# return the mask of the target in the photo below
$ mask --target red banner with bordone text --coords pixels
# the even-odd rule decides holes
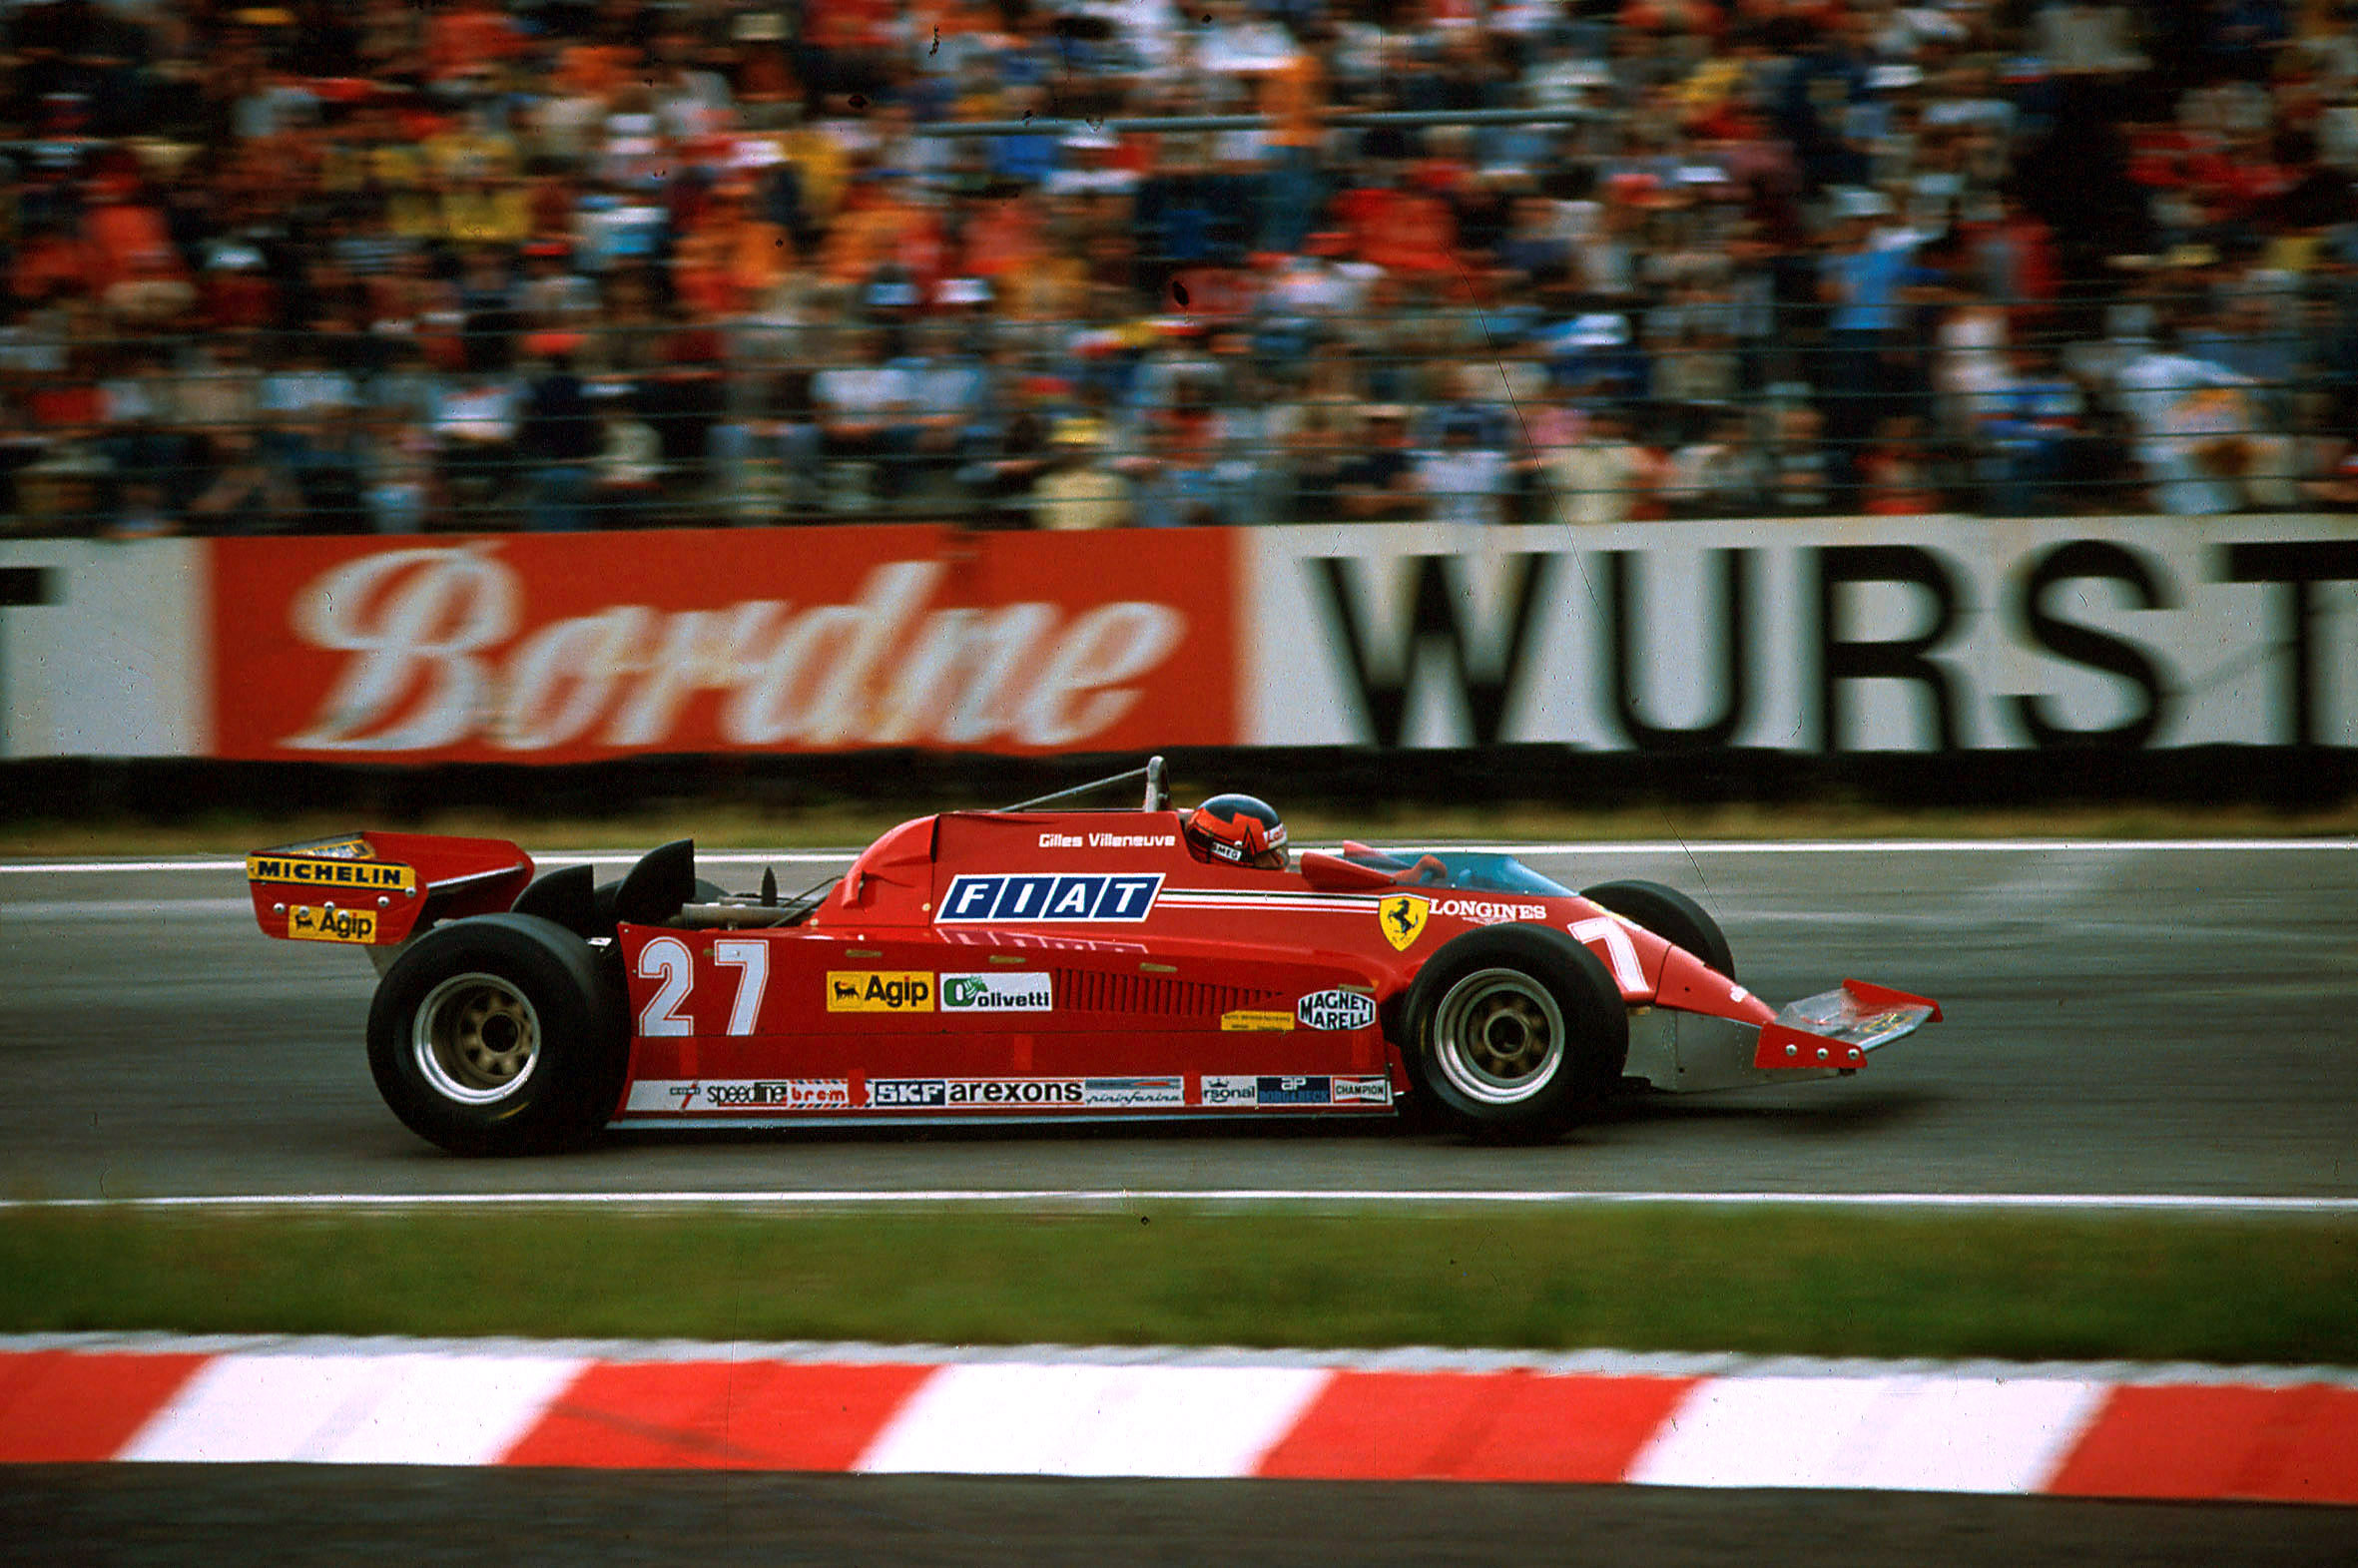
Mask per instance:
[[[897,746],[1029,754],[1231,744],[1238,740],[1234,539],[1226,530],[976,535],[931,525],[431,538],[232,539],[213,541],[213,685],[218,756],[262,760],[578,762],[656,753],[827,752]]]

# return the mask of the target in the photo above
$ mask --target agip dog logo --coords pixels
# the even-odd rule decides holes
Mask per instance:
[[[1399,894],[1386,897],[1379,901],[1380,915],[1384,935],[1396,950],[1405,951],[1417,941],[1428,921],[1431,905],[1427,897],[1411,894]]]

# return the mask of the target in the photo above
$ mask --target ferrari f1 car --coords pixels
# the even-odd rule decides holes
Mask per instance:
[[[1344,846],[1288,856],[1273,813],[1244,848],[1197,831],[1207,811],[1173,811],[1156,760],[1142,810],[1073,809],[1058,796],[1001,811],[947,811],[901,823],[862,851],[842,876],[799,897],[728,892],[697,877],[693,841],[666,844],[602,887],[586,865],[539,874],[525,851],[503,840],[371,832],[257,851],[247,863],[255,912],[269,936],[362,946],[381,973],[366,1026],[370,1068],[388,1106],[416,1134],[456,1153],[503,1154],[565,1148],[613,1128],[1430,1113],[1467,1132],[1542,1137],[1567,1127],[1627,1083],[1678,1093],[1856,1073],[1874,1052],[1942,1015],[1934,1001],[1859,980],[1777,1009],[1740,985],[1728,939],[1696,902],[1659,883],[1615,880],[1574,892],[1502,853]]]

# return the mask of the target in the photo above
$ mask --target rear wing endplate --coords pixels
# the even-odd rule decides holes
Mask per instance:
[[[257,921],[270,937],[382,947],[397,945],[428,921],[505,910],[531,880],[534,863],[522,849],[506,840],[368,831],[257,850],[247,857],[247,873]]]

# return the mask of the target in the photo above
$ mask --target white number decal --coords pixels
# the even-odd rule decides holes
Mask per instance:
[[[694,972],[690,952],[680,938],[665,936],[651,939],[641,951],[636,965],[639,979],[661,978],[663,983],[641,1011],[638,1030],[643,1037],[691,1036],[694,1031],[692,1021],[676,1011],[689,992]]]
[[[761,939],[720,939],[713,942],[713,957],[717,964],[735,967],[740,971],[738,988],[732,1008],[727,1032],[733,1036],[752,1035],[758,1019],[769,973],[769,945]]]
[[[1603,942],[1616,981],[1623,991],[1641,991],[1644,987],[1642,969],[1633,944],[1619,921],[1606,915],[1572,923],[1569,929],[1572,935],[1584,944]]]

